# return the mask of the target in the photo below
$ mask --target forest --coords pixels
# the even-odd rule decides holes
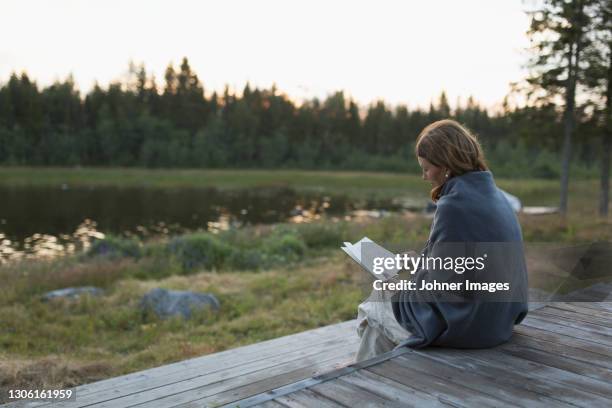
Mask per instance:
[[[207,92],[203,82],[190,66],[186,57],[179,66],[168,65],[162,85],[141,64],[130,63],[126,75],[105,88],[97,85],[83,96],[70,76],[42,89],[26,72],[14,73],[0,87],[0,164],[25,166],[128,166],[158,168],[278,168],[408,171],[419,169],[413,151],[415,138],[427,124],[438,119],[452,117],[464,124],[479,136],[495,171],[505,176],[557,178],[562,112],[553,102],[534,107],[511,107],[506,97],[501,112],[491,113],[471,97],[451,110],[446,94],[442,92],[427,109],[410,109],[404,105],[392,106],[380,100],[363,107],[340,91],[332,93],[323,100],[313,99],[298,103],[275,87],[260,89],[246,84],[242,90],[233,92],[227,86],[222,94]],[[580,119],[576,133],[577,163],[586,173],[596,159],[597,143],[597,123],[588,112],[579,112]]]

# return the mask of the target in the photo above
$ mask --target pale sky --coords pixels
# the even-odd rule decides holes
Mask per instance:
[[[72,73],[80,89],[88,92],[96,79],[103,86],[125,74],[129,61],[144,62],[147,71],[155,74],[159,86],[163,81],[163,72],[170,61],[178,65],[185,55],[208,91],[221,91],[226,83],[240,91],[248,80],[253,86],[268,87],[275,82],[279,90],[296,99],[323,97],[336,90],[343,90],[364,106],[381,97],[390,104],[404,103],[411,107],[426,106],[445,89],[453,107],[458,96],[464,100],[471,94],[488,108],[500,103],[509,90],[509,83],[524,78],[527,20],[524,3],[517,0],[454,0],[386,1],[333,0],[281,1],[261,0],[171,1],[149,0],[0,0],[0,82],[6,82],[11,72],[24,70],[41,85],[47,85]]]

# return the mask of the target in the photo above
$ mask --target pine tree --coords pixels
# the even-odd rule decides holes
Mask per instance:
[[[528,80],[531,87],[530,97],[535,97],[539,102],[554,100],[559,97],[564,98],[563,123],[563,137],[560,206],[560,210],[563,215],[567,212],[570,163],[572,152],[572,137],[575,128],[576,92],[584,82],[583,52],[590,42],[586,34],[591,23],[587,11],[595,0],[543,0],[540,9],[530,12],[531,23],[528,35],[533,45],[531,50],[534,55],[530,62],[532,72]]]
[[[593,103],[595,120],[598,132],[601,136],[600,186],[599,214],[604,217],[608,215],[609,199],[610,167],[612,144],[612,0],[598,0],[590,10],[593,23],[593,29],[590,33],[592,40],[585,52],[585,58],[588,63],[586,79],[589,86],[593,91],[595,102]]]
[[[437,111],[440,116],[445,119],[450,118],[451,114],[451,110],[448,101],[445,91],[442,91],[439,97]]]

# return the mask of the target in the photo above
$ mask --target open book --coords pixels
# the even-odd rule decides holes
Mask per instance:
[[[376,279],[385,281],[392,278],[397,275],[398,271],[397,269],[386,269],[379,262],[377,272],[382,268],[382,272],[378,273],[375,272],[374,258],[395,258],[394,254],[366,237],[364,237],[354,244],[345,241],[344,244],[341,248],[347,254],[365,270],[369,273]]]

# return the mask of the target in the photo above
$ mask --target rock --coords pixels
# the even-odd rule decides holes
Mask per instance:
[[[141,308],[145,311],[149,310],[154,312],[159,318],[165,318],[178,315],[182,315],[185,319],[189,319],[193,310],[198,310],[206,308],[211,308],[215,311],[219,310],[220,306],[219,302],[215,296],[211,294],[186,291],[177,291],[160,288],[155,288],[143,296],[141,303]]]
[[[98,296],[103,294],[104,292],[102,289],[89,286],[84,287],[71,287],[52,291],[45,293],[42,297],[44,301],[49,301],[49,300],[62,298],[69,299],[78,299],[82,295],[87,294],[93,296]]]

